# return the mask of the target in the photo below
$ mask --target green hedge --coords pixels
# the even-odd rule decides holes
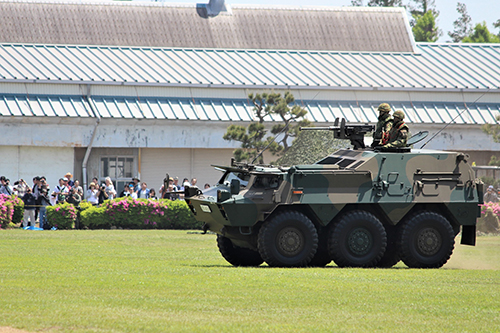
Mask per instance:
[[[172,201],[166,200],[134,199],[127,197],[104,202],[100,207],[95,207],[85,202],[81,204],[81,211],[79,216],[81,228],[96,229],[108,229],[112,227],[127,229],[201,229],[203,224],[195,219],[185,201],[179,200]]]

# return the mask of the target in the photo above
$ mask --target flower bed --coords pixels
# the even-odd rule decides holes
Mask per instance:
[[[9,196],[0,193],[0,228],[9,228],[14,227],[16,223],[20,223],[22,221],[24,213],[24,202],[15,195]]]
[[[47,206],[46,208],[47,216],[47,220],[49,225],[58,229],[72,229],[75,224],[77,216],[77,211],[75,206],[66,202],[55,206]]]
[[[128,229],[201,229],[202,224],[195,219],[186,203],[181,200],[163,200],[135,199],[127,197],[107,201],[99,207],[86,207],[81,211],[80,220],[82,226],[90,229],[108,229],[112,227]]]

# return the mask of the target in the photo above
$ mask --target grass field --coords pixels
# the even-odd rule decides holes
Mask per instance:
[[[400,263],[393,269],[340,269],[332,264],[324,268],[282,269],[263,266],[256,268],[234,268],[219,255],[215,242],[215,236],[183,231],[56,231],[38,232],[19,230],[1,230],[0,235],[0,327],[12,327],[33,332],[366,332],[500,332],[500,237],[479,237],[476,247],[457,245],[451,260],[444,268],[433,270],[410,270]]]

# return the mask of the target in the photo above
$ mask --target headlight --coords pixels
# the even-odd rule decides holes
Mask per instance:
[[[200,207],[201,210],[206,213],[211,213],[211,208],[207,205],[201,204]]]

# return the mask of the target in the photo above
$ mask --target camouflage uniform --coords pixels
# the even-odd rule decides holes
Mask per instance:
[[[391,109],[388,103],[383,103],[379,105],[378,110],[380,113],[376,127],[376,128],[373,134],[373,142],[372,147],[387,144],[389,137],[389,133],[392,127],[393,123],[393,119],[389,113]]]
[[[389,133],[388,140],[386,144],[382,147],[407,147],[407,141],[409,137],[410,133],[409,132],[409,128],[403,120],[404,118],[404,113],[401,111],[396,111],[394,114],[394,122],[392,127]]]

